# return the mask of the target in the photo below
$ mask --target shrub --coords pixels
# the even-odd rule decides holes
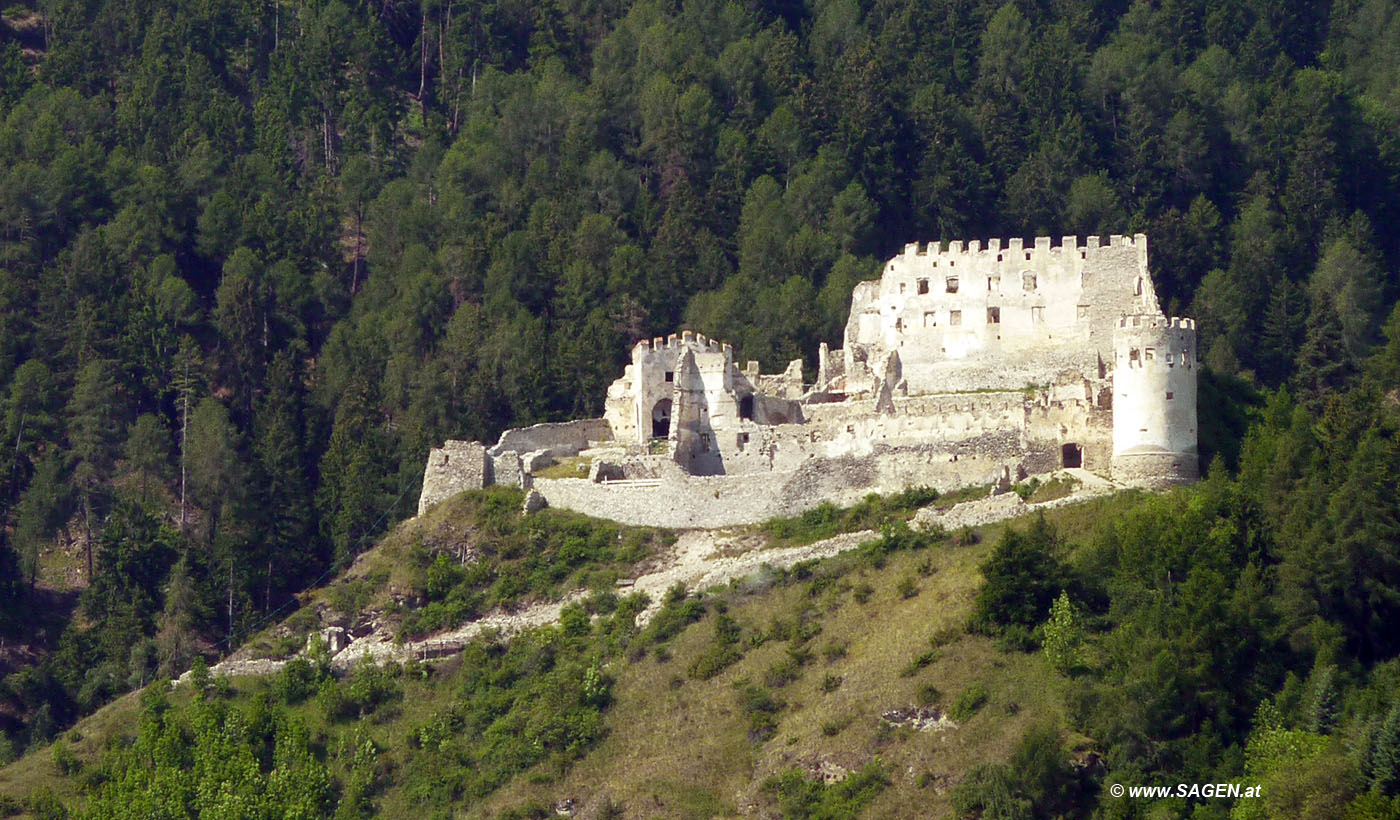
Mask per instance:
[[[715,633],[710,645],[698,655],[688,668],[687,673],[693,678],[699,680],[708,680],[741,658],[744,654],[739,647],[742,631],[738,624],[727,615],[721,613],[716,620]]]
[[[851,818],[859,816],[864,808],[890,783],[879,761],[875,760],[841,781],[827,785],[819,781],[808,780],[800,769],[793,768],[768,779],[762,787],[776,798],[784,818],[791,820],[816,820],[820,818]]]
[[[1062,592],[1051,607],[1050,614],[1042,629],[1042,644],[1045,655],[1052,667],[1063,674],[1068,672],[1080,662],[1079,650],[1083,640],[1083,630],[1078,613],[1067,594]]]
[[[920,654],[910,661],[899,673],[901,677],[912,677],[922,669],[930,665],[940,657],[940,653],[935,649],[931,649]]]
[[[777,715],[785,705],[764,688],[745,679],[735,682],[734,686],[740,710],[748,718],[748,737],[751,742],[758,743],[766,741],[776,733],[778,723]]]
[[[66,743],[60,740],[54,743],[51,750],[53,764],[60,775],[68,777],[82,770],[82,764]]]
[[[1042,515],[1038,517],[1024,533],[1009,528],[998,543],[992,555],[981,567],[985,580],[976,597],[971,625],[975,630],[990,634],[998,634],[1004,627],[1016,624],[1029,628],[1038,624],[1057,594],[1069,586],[1068,571],[1052,554],[1059,540]]]
[[[974,682],[962,691],[955,699],[948,711],[949,718],[959,722],[963,722],[969,719],[984,707],[989,698],[988,692],[985,686],[979,682]]]

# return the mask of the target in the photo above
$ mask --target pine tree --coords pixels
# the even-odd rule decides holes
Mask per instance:
[[[175,564],[168,575],[164,590],[164,605],[159,619],[156,639],[159,674],[172,678],[176,677],[186,669],[194,655],[194,616],[197,604],[196,593],[189,569],[189,558],[186,554]]]
[[[1354,377],[1355,368],[1347,348],[1340,324],[1329,300],[1324,297],[1315,304],[1307,322],[1304,341],[1297,357],[1292,383],[1301,403],[1315,413],[1320,412],[1326,395],[1344,390]]]
[[[138,417],[131,427],[125,447],[126,464],[138,474],[140,481],[140,497],[143,504],[148,500],[148,483],[162,481],[167,473],[170,445],[170,435],[155,415],[147,413]]]
[[[1400,795],[1400,703],[1389,710],[1382,721],[1375,728],[1366,754],[1364,774],[1373,788],[1386,796],[1393,797]]]
[[[93,577],[93,531],[95,507],[100,501],[115,465],[117,446],[123,431],[122,410],[112,377],[113,368],[110,362],[93,360],[81,369],[67,410],[69,444],[73,462],[72,479],[82,510],[89,582]]]
[[[27,583],[32,588],[36,582],[40,551],[43,543],[51,539],[65,523],[70,513],[70,492],[61,455],[56,451],[51,451],[39,463],[32,478],[17,507],[13,542],[18,551],[22,570]]]
[[[313,526],[314,500],[303,458],[306,431],[301,373],[295,357],[287,351],[277,353],[268,369],[266,391],[259,401],[255,415],[256,490],[259,495],[260,562],[266,566],[266,581],[263,592],[263,607],[270,607],[274,592],[280,594],[299,586],[307,568],[323,561]]]

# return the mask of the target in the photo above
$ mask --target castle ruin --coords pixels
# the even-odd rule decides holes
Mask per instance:
[[[872,492],[892,492],[923,484],[940,490],[1020,479],[1064,467],[1088,469],[1130,486],[1161,487],[1197,478],[1196,353],[1194,322],[1162,315],[1148,270],[1146,236],[1086,240],[1038,238],[1028,247],[1021,240],[912,245],[884,264],[881,279],[857,284],[841,350],[820,346],[815,382],[805,382],[801,359],[776,376],[760,374],[756,361],[739,368],[730,346],[689,331],[636,343],[624,374],[609,387],[602,418],[508,430],[494,447],[452,440],[429,455],[419,510],[465,488],[503,483],[535,488],[550,504],[628,523],[678,527],[726,527],[799,512],[826,501],[847,505]],[[588,476],[548,478],[534,475],[544,466],[576,456]]]

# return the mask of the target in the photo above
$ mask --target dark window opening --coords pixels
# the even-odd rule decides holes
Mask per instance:
[[[748,419],[750,420],[754,418],[754,398],[752,394],[741,397],[739,404],[739,415],[741,419]]]
[[[1000,324],[1000,311],[999,307],[989,307],[987,310],[987,324]]]
[[[1078,468],[1082,467],[1082,447],[1076,443],[1067,443],[1062,446],[1062,467],[1067,468]]]
[[[652,438],[665,438],[669,437],[672,403],[671,399],[662,399],[655,404],[652,411]]]
[[[959,289],[959,281],[957,277],[948,277],[946,280],[945,287],[947,293],[957,293]]]
[[[929,279],[917,279],[917,293],[922,295],[929,293]]]
[[[664,381],[671,384],[674,380],[674,371],[666,371],[664,375]]]

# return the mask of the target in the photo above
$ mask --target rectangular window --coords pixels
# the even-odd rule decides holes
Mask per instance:
[[[960,326],[962,318],[961,311],[959,310],[951,310],[949,314],[949,324],[955,326]]]
[[[1173,392],[1169,391],[1166,394],[1166,399],[1168,400],[1172,400],[1174,396]]]
[[[897,318],[896,320],[895,327],[897,331],[902,331],[903,327],[902,318]]]
[[[664,375],[664,382],[670,383],[674,381],[674,371],[666,371]]]
[[[1145,358],[1147,361],[1151,361],[1155,360],[1155,348],[1145,348]]]
[[[1168,366],[1174,366],[1174,354],[1169,351],[1165,355],[1165,361]]]
[[[932,312],[925,312],[923,315],[923,326],[927,328],[936,326],[936,313]]]
[[[995,277],[988,277],[987,284],[987,288],[989,292],[999,291],[1000,287],[1000,276]]]
[[[922,295],[929,293],[929,279],[917,279],[917,293]]]
[[[1130,366],[1138,364],[1140,359],[1140,353],[1138,349],[1130,349],[1129,362]]]
[[[1028,291],[1032,291],[1036,290],[1037,281],[1035,273],[1029,272],[1023,272],[1022,276],[1023,280],[1023,290]]]
[[[987,324],[999,324],[1001,319],[999,307],[988,307],[987,312]]]
[[[900,283],[899,286],[899,293],[901,294],[905,293],[906,287],[905,283]]]
[[[945,285],[947,293],[957,293],[959,289],[959,281],[957,277],[947,277]]]
[[[1038,324],[1044,324],[1044,306],[1033,306],[1031,309],[1031,318],[1033,323]]]

